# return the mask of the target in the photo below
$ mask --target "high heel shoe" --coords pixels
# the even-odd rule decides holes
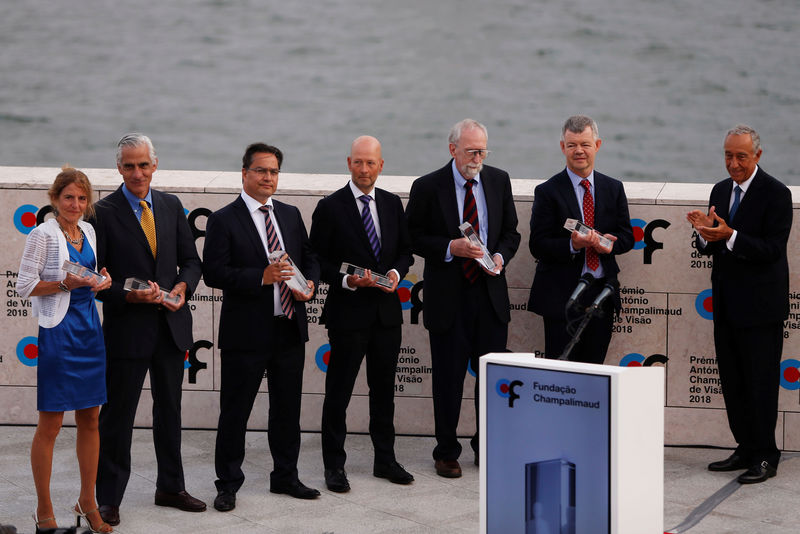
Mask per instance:
[[[73,509],[76,519],[76,527],[80,527],[81,517],[85,520],[86,524],[93,534],[105,534],[113,532],[113,528],[102,520],[97,507],[84,513],[79,503],[77,501],[74,509]],[[88,516],[96,511],[101,520],[100,525],[96,527],[94,526]]]
[[[32,514],[32,519],[34,520],[35,524],[35,531],[37,534],[41,532],[39,526],[42,522],[43,523],[52,521],[55,522],[55,518],[54,517],[50,517],[41,519],[38,518],[36,511]]]

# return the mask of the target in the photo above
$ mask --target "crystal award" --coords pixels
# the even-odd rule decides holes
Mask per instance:
[[[464,237],[468,239],[472,245],[479,246],[483,252],[483,256],[480,258],[475,258],[486,270],[494,272],[496,269],[495,263],[487,248],[481,240],[479,235],[475,231],[471,224],[464,222],[458,227]]]
[[[310,289],[307,280],[296,266],[295,264],[286,252],[282,250],[275,250],[268,255],[268,260],[270,264],[282,261],[289,263],[294,272],[293,277],[284,282],[291,288],[305,295],[309,293]]]
[[[583,236],[587,236],[592,232],[597,232],[594,229],[575,219],[566,218],[564,225],[564,228],[571,231],[576,231]],[[598,233],[599,237],[599,244],[604,248],[608,249],[612,247],[613,242],[601,234]]]
[[[365,273],[365,269],[345,262],[341,266],[339,271],[341,274],[352,275],[363,277]],[[393,287],[393,281],[388,276],[372,272],[371,279],[375,281],[377,285],[390,289]]]
[[[125,291],[140,290],[148,290],[150,287],[147,281],[132,277],[126,279],[123,288]],[[167,291],[160,287],[162,298],[163,300],[177,305],[180,301],[180,295],[172,296],[168,296],[171,290]]]
[[[106,276],[99,274],[99,273],[77,263],[72,262],[68,260],[65,260],[62,266],[62,270],[66,272],[74,275],[80,278],[84,278],[90,276],[99,284],[106,280]]]

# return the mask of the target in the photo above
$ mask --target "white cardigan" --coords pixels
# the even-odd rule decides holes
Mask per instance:
[[[23,298],[28,298],[39,281],[62,281],[67,275],[62,269],[63,262],[69,259],[66,239],[54,217],[50,218],[29,233],[21,260],[16,285],[16,291]],[[53,294],[31,297],[33,315],[39,317],[39,326],[46,328],[51,328],[57,325],[63,320],[69,306],[70,296],[68,292],[59,291]],[[78,224],[96,255],[96,240],[94,228],[88,223],[81,220]]]

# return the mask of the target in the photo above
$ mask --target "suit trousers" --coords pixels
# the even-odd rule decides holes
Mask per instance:
[[[245,477],[241,467],[245,456],[245,438],[248,422],[259,387],[266,372],[269,398],[268,427],[268,441],[273,461],[273,470],[270,475],[271,483],[290,484],[298,479],[297,468],[300,446],[300,412],[305,351],[295,320],[275,317],[272,338],[263,343],[263,350],[253,351],[221,350],[220,412],[215,452],[216,489],[236,492],[244,482]]]
[[[579,341],[573,348],[569,356],[569,361],[600,364],[604,362],[612,334],[614,314],[613,295],[600,306],[602,314],[591,319],[582,333]],[[545,357],[549,359],[558,359],[572,339],[567,330],[568,324],[575,329],[579,326],[582,315],[573,313],[571,317],[576,319],[568,323],[564,316],[544,317],[545,337]],[[606,279],[602,278],[594,281],[586,290],[579,300],[579,309],[584,310],[589,306],[602,290]]]
[[[457,438],[457,430],[461,409],[464,381],[468,366],[476,373],[474,398],[476,430],[471,440],[471,446],[477,455],[478,449],[479,366],[478,361],[480,356],[493,352],[506,352],[508,325],[498,318],[490,300],[484,273],[480,277],[473,285],[464,279],[462,290],[452,304],[454,319],[452,326],[446,331],[429,332],[432,363],[432,390],[434,410],[436,446],[432,454],[435,460],[455,460],[459,458],[462,448]]]
[[[720,318],[714,318],[714,335],[717,361],[729,425],[738,446],[737,452],[748,461],[758,465],[764,459],[777,468],[780,455],[775,438],[775,430],[777,421],[780,378],[780,365],[783,343],[783,324],[779,323],[749,327],[735,326]]]
[[[153,437],[158,469],[156,487],[168,493],[176,493],[185,490],[181,454],[181,401],[185,354],[177,348],[172,338],[165,314],[170,312],[165,310],[160,312],[155,352],[147,357],[132,359],[118,359],[111,357],[107,360],[106,377],[108,402],[100,409],[99,422],[100,447],[96,491],[98,505],[120,506],[130,476],[131,466],[131,443],[135,416],[141,393],[145,376],[149,372],[152,399]]]
[[[325,384],[325,396],[322,413],[322,450],[325,469],[344,468],[346,458],[344,446],[347,432],[346,421],[346,412],[362,360],[366,357],[366,373],[369,390],[369,430],[375,453],[374,464],[385,465],[395,461],[394,448],[395,437],[394,420],[394,397],[395,375],[401,340],[401,325],[387,327],[375,325],[368,328],[355,330],[329,329],[329,337],[331,348]]]

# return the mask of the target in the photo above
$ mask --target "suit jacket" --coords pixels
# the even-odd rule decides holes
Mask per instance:
[[[732,221],[728,221],[729,204],[734,183],[730,178],[717,182],[710,195],[709,207],[714,206],[716,213],[738,232],[731,252],[724,241],[709,242],[704,249],[698,241],[698,250],[714,257],[711,277],[714,320],[726,320],[735,326],[746,327],[784,321],[788,317],[789,305],[789,273],[787,257],[787,243],[791,227],[793,214],[791,193],[785,185],[759,168],[738,208]]]
[[[563,318],[565,306],[580,277],[585,261],[585,249],[573,254],[570,247],[571,232],[563,228],[566,218],[583,220],[583,215],[566,169],[536,187],[531,214],[529,248],[537,264],[527,309],[542,316]],[[602,234],[608,233],[617,237],[610,254],[600,254],[599,258],[606,277],[615,279],[620,270],[616,261],[616,255],[627,252],[633,247],[634,241],[627,201],[622,182],[594,171],[595,205],[594,228]],[[616,307],[619,308],[619,290],[615,296]]]
[[[451,160],[443,168],[416,179],[412,186],[406,212],[414,252],[425,259],[424,276],[424,325],[428,330],[441,331],[449,329],[454,319],[453,310],[458,304],[463,282],[463,262],[475,260],[457,257],[449,262],[444,261],[450,240],[463,237],[458,228],[462,216],[458,211]],[[505,323],[510,322],[509,300],[505,272],[510,261],[516,253],[521,238],[517,230],[517,217],[508,173],[500,169],[485,165],[480,173],[488,214],[488,237],[486,245],[491,254],[501,253],[505,262],[505,267],[498,276],[491,276],[479,271],[485,279],[493,309],[499,320]]]
[[[274,306],[273,294],[274,284],[262,285],[263,270],[268,264],[267,254],[244,201],[240,196],[231,203],[210,215],[207,220],[205,242],[203,252],[203,272],[205,283],[210,287],[224,290],[219,327],[219,346],[220,350],[253,351],[262,350],[272,337]],[[312,251],[301,215],[297,208],[273,199],[274,215],[278,222],[286,252],[307,279],[313,281],[316,287],[319,280],[319,267],[316,256]],[[294,318],[304,342],[308,340],[305,302],[295,301]]]
[[[107,268],[113,279],[111,288],[98,293],[97,298],[103,302],[103,326],[108,358],[149,358],[155,347],[160,311],[157,305],[127,303],[123,286],[126,279],[132,277],[153,281],[166,290],[170,290],[178,283],[185,282],[187,287],[185,297],[189,301],[201,277],[201,266],[194,239],[181,202],[176,196],[151,189],[157,244],[157,256],[154,260],[145,235],[120,186],[116,191],[96,203],[94,217],[91,221],[97,230],[98,255],[97,268]],[[189,306],[185,305],[175,312],[164,312],[173,339],[179,350],[188,350],[192,344],[192,318]]]
[[[354,291],[342,288],[343,275],[339,273],[341,263],[346,262],[383,274],[393,269],[397,269],[401,281],[413,263],[410,239],[400,197],[376,187],[373,191],[381,233],[381,247],[380,262],[375,258],[349,183],[341,189],[320,200],[314,212],[310,238],[313,247],[319,256],[322,280],[330,285],[321,319],[328,328],[358,329],[377,323],[386,326],[402,325],[402,310],[397,292],[387,293],[377,288],[359,288]]]

